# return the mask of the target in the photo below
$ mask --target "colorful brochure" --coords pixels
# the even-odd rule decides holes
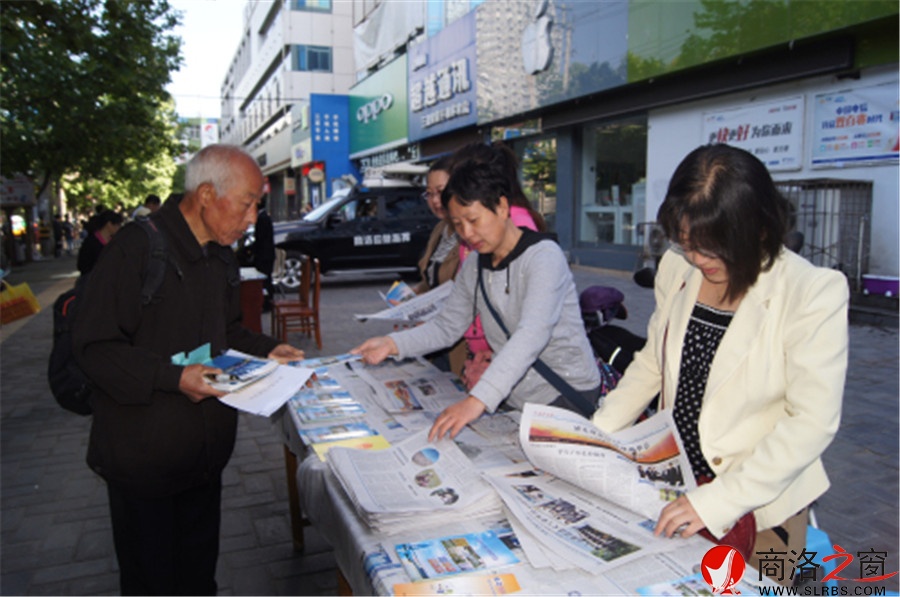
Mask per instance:
[[[518,563],[518,559],[494,531],[451,536],[420,542],[399,544],[395,546],[397,555],[412,580],[423,580],[470,572],[483,571]]]

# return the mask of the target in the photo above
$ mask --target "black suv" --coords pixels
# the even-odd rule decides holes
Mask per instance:
[[[287,276],[281,283],[289,288],[298,285],[296,275],[291,275],[291,270],[299,270],[299,254],[305,254],[319,258],[322,272],[358,270],[392,272],[415,271],[437,220],[422,197],[423,187],[404,181],[377,180],[369,186],[364,182],[347,191],[339,192],[327,202],[312,211],[301,220],[274,224],[276,246],[287,251]]]

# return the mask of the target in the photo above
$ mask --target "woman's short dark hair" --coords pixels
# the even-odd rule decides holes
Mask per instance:
[[[98,231],[108,223],[111,223],[115,225],[121,225],[125,218],[119,213],[110,209],[105,209],[95,214],[88,220],[85,229],[92,234]]]
[[[456,165],[453,170],[441,196],[442,205],[446,211],[452,198],[463,206],[467,206],[477,201],[495,214],[500,203],[500,197],[509,197],[509,181],[502,165],[496,162],[490,162],[484,163],[473,160],[466,160]]]
[[[727,267],[729,278],[726,298],[734,300],[743,295],[756,281],[760,272],[770,269],[781,250],[789,212],[788,203],[777,189],[767,169],[759,159],[747,151],[723,144],[699,147],[686,156],[675,170],[657,217],[669,240],[678,243],[682,238],[682,224],[687,225],[690,246],[716,255]]]

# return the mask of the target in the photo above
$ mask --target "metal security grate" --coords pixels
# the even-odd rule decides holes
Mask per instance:
[[[868,273],[871,237],[872,182],[834,179],[807,179],[776,182],[777,187],[795,208],[796,223],[794,229],[803,235],[803,245],[800,254],[816,265],[840,270],[847,276],[852,291],[861,291],[861,275]]]

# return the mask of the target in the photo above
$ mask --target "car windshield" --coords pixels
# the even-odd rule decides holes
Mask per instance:
[[[328,199],[327,201],[315,208],[303,217],[303,221],[311,222],[315,222],[323,218],[331,209],[334,203],[335,203],[346,196],[346,194],[342,194],[340,195],[336,195]]]

